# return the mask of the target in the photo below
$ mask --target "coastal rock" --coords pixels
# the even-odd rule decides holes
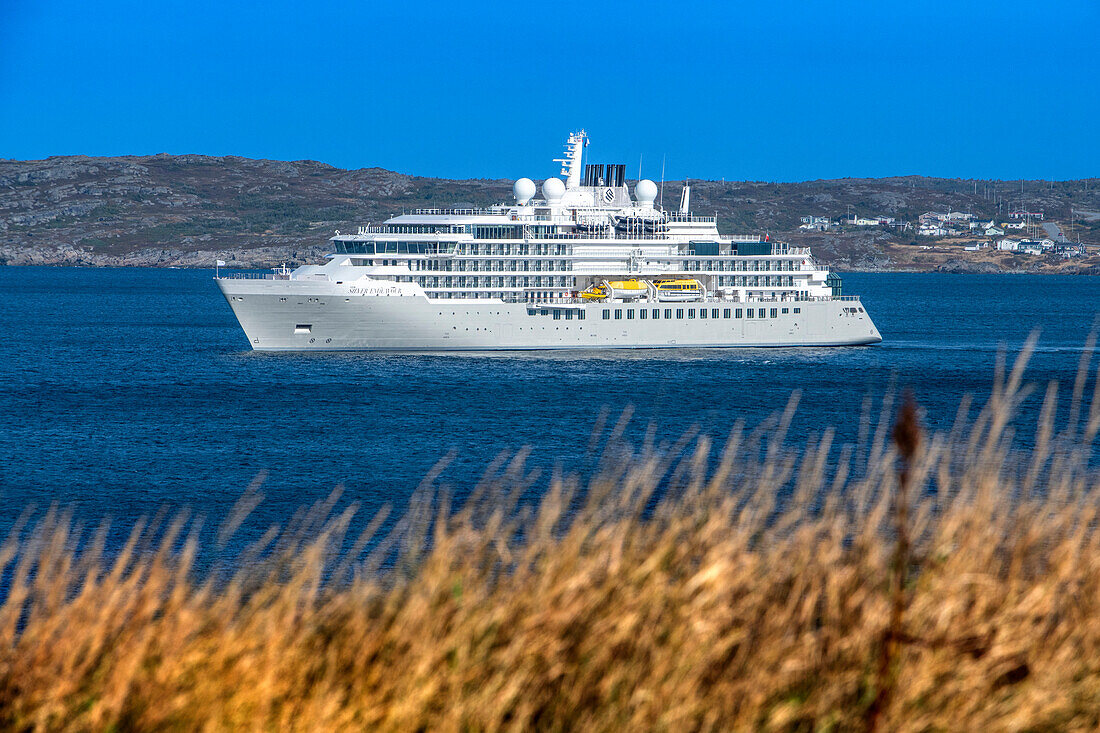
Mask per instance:
[[[10,264],[68,264],[205,266],[215,252],[249,265],[266,266],[323,255],[334,230],[348,231],[418,207],[479,207],[511,200],[511,181],[479,179],[455,181],[407,175],[378,168],[346,170],[315,161],[271,161],[229,156],[159,155],[109,157],[71,156],[32,161],[0,160],[0,261]],[[773,238],[811,246],[818,261],[841,269],[877,271],[889,270],[998,271],[996,266],[971,262],[966,256],[924,256],[915,250],[903,251],[915,235],[877,227],[812,234],[798,229],[800,215],[839,217],[848,210],[865,214],[887,214],[907,221],[928,210],[970,210],[984,218],[998,215],[991,201],[973,193],[975,187],[957,179],[903,178],[822,180],[793,183],[754,181],[692,181],[692,199],[698,213],[716,213],[723,234],[770,233]],[[1056,189],[1024,182],[1025,194],[1055,217],[1073,211],[1100,212],[1100,187],[1067,182]],[[1093,271],[1098,264],[1019,259],[1004,268],[1031,271]],[[1100,217],[1078,223],[1085,241],[1100,240]],[[663,196],[666,205],[679,199],[682,183],[665,182]]]
[[[1003,268],[993,263],[987,262],[974,262],[958,259],[950,259],[935,268],[935,272],[961,274],[994,274],[1006,272]]]

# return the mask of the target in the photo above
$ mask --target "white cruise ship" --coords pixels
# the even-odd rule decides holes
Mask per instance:
[[[277,270],[272,274],[218,274],[215,279],[254,349],[280,351],[319,350],[472,351],[490,350],[862,345],[881,341],[881,335],[857,297],[842,295],[840,279],[814,260],[808,249],[770,241],[765,236],[720,236],[715,217],[690,214],[690,187],[684,186],[678,211],[665,211],[657,202],[658,188],[651,180],[639,180],[631,192],[625,181],[625,165],[581,164],[587,137],[583,130],[568,136],[559,178],[547,178],[539,192],[532,180],[523,177],[514,183],[514,202],[483,209],[420,209],[346,235],[337,231],[327,263]]]

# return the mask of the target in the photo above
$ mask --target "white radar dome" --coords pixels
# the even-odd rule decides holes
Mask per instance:
[[[561,200],[565,192],[565,185],[559,178],[549,178],[543,184],[542,190],[547,202],[556,202]]]
[[[531,179],[524,177],[515,181],[513,188],[513,193],[516,200],[519,205],[526,205],[535,195],[537,191],[536,185]]]
[[[658,189],[655,183],[648,179],[642,179],[636,184],[635,191],[635,197],[637,202],[641,204],[652,204],[656,198],[658,193]]]

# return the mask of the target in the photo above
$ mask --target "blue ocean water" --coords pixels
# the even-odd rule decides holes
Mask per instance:
[[[456,456],[441,478],[461,497],[496,455],[531,446],[531,466],[584,472],[593,462],[589,436],[603,409],[614,419],[629,405],[634,409],[629,436],[638,439],[651,427],[658,440],[673,441],[693,426],[721,441],[739,419],[753,426],[783,407],[795,388],[803,394],[790,436],[793,444],[835,425],[841,440],[854,440],[862,404],[894,388],[911,387],[933,427],[949,427],[963,394],[988,395],[998,348],[1016,352],[1033,329],[1041,329],[1040,344],[1028,371],[1031,381],[1071,384],[1100,303],[1100,277],[1014,275],[848,274],[845,292],[859,295],[885,338],[880,346],[847,348],[516,353],[468,355],[254,354],[206,270],[0,268],[0,456],[0,533],[27,507],[61,504],[87,520],[109,516],[123,523],[161,508],[189,507],[216,524],[257,473],[267,471],[261,520],[284,522],[299,507],[323,498],[338,484],[369,514],[386,502],[403,507],[425,474],[446,453]],[[1020,422],[1034,422],[1038,397],[1025,403]]]

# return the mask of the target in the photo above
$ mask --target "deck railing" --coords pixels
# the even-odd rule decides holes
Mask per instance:
[[[235,280],[290,280],[290,273],[269,273],[247,272],[233,272],[231,273],[220,273],[216,279]]]
[[[625,304],[640,304],[670,306],[676,304],[682,305],[711,304],[719,305],[723,303],[732,304],[781,303],[816,302],[834,301],[859,302],[861,296],[819,296],[763,298],[759,297],[739,298],[708,297],[690,301],[655,301],[643,298],[626,301],[622,300],[606,301],[567,296],[533,299],[519,295],[505,296],[502,300],[507,303],[524,303],[537,307],[544,306],[586,304],[610,306],[621,306]]]

